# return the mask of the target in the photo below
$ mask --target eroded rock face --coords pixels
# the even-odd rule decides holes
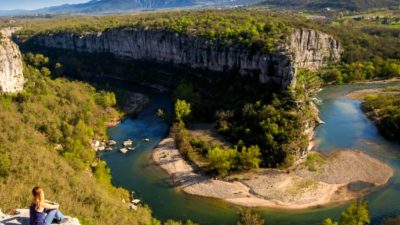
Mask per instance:
[[[23,71],[22,57],[20,51],[18,47],[10,38],[13,29],[2,29],[0,32],[1,33],[0,44],[0,93],[14,93],[22,91],[24,82]]]
[[[34,37],[34,43],[48,47],[66,49],[82,52],[99,53],[111,53],[118,56],[139,60],[153,61],[175,65],[187,65],[193,68],[198,68],[221,72],[228,70],[237,70],[243,75],[256,75],[262,83],[272,82],[279,85],[283,88],[295,84],[297,69],[301,68],[316,69],[331,62],[339,60],[342,51],[339,42],[330,36],[321,32],[308,29],[294,30],[286,43],[281,45],[278,51],[272,54],[264,53],[251,53],[245,49],[237,47],[223,47],[211,44],[207,39],[164,31],[145,29],[124,28],[126,29],[111,29],[103,32],[78,35],[70,33],[51,34]]]

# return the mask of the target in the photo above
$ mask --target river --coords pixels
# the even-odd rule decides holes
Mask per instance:
[[[118,81],[114,81],[119,88],[140,92],[149,96],[152,102],[150,106],[139,114],[137,118],[125,120],[117,126],[108,130],[109,136],[119,143],[129,138],[133,139],[137,146],[135,150],[124,155],[117,151],[104,153],[102,157],[111,169],[113,184],[135,192],[136,196],[151,208],[156,217],[163,220],[171,219],[180,220],[190,219],[203,225],[226,225],[234,224],[238,216],[239,207],[218,200],[187,195],[173,188],[167,174],[154,164],[151,159],[151,152],[158,142],[168,134],[169,130],[168,125],[155,115],[155,110],[160,107],[168,111],[173,110],[170,96],[152,89]],[[387,186],[367,196],[374,225],[378,223],[384,216],[400,214],[400,145],[388,142],[379,135],[376,128],[364,115],[360,109],[360,102],[343,97],[349,92],[360,89],[380,87],[390,85],[400,86],[400,82],[390,84],[363,84],[332,86],[325,88],[316,96],[323,101],[319,106],[320,116],[326,123],[317,128],[315,136],[317,150],[326,153],[338,149],[361,150],[388,163],[395,171],[395,175]],[[346,205],[338,205],[316,209],[296,211],[289,211],[266,209],[256,209],[265,219],[267,224],[280,225],[320,225],[324,218],[330,217],[337,219]],[[144,142],[145,136],[149,138],[150,142]]]

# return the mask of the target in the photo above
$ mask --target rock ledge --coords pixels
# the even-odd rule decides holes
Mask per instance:
[[[16,209],[17,215],[9,215],[3,214],[0,210],[0,225],[29,225],[29,209]],[[77,218],[73,218],[66,216],[69,220],[67,223],[63,223],[63,225],[81,225],[78,219]]]

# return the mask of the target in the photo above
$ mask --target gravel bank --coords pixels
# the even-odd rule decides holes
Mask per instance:
[[[310,171],[304,164],[300,164],[288,171],[273,169],[262,169],[246,173],[232,175],[222,180],[218,180],[198,174],[193,169],[182,157],[176,147],[173,138],[169,137],[160,142],[153,152],[153,160],[172,177],[177,187],[186,193],[201,196],[222,199],[235,204],[251,207],[265,207],[287,209],[303,209],[347,201],[366,194],[387,183],[393,175],[393,171],[388,165],[361,152],[353,151],[338,151],[327,157],[326,162],[318,166],[317,171]]]

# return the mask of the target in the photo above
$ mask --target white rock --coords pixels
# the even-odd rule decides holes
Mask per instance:
[[[128,151],[128,149],[126,148],[121,148],[120,151],[121,153],[126,154]]]
[[[127,147],[125,146],[131,146],[133,143],[134,142],[130,139],[127,140],[123,142],[123,146]]]
[[[0,225],[29,225],[29,209],[17,209],[16,211],[20,214],[14,215],[6,215],[0,212]],[[77,218],[73,218],[66,216],[66,219],[67,217],[69,221],[67,223],[63,223],[63,225],[80,225],[80,223],[78,219]]]
[[[137,210],[138,207],[136,205],[132,204],[130,204],[130,209]]]
[[[131,201],[131,203],[136,205],[140,203],[142,201],[139,199],[135,199]]]
[[[0,36],[0,93],[14,93],[19,92],[23,90],[24,81],[23,70],[23,66],[21,53],[18,47],[10,38],[13,30],[5,28],[0,31],[1,35]]]

